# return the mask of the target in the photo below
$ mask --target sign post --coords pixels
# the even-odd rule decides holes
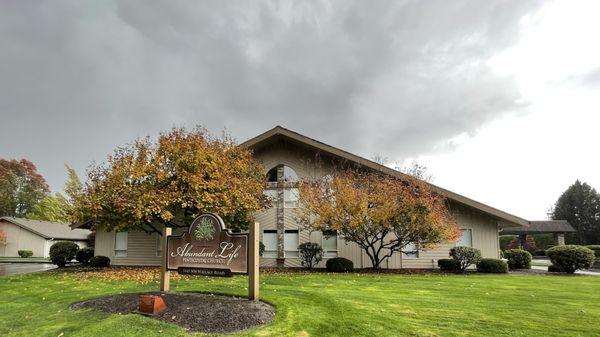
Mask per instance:
[[[250,300],[257,301],[259,300],[259,223],[255,222],[250,225],[250,230],[249,263],[248,269],[249,281],[248,290],[249,292],[248,297]]]
[[[160,292],[168,292],[170,289],[170,272],[167,268],[167,237],[171,235],[172,229],[165,226],[162,231],[162,254],[161,271],[161,275]]]
[[[217,214],[207,213],[201,215],[194,220],[187,231],[179,236],[171,236],[171,228],[163,228],[163,239],[165,240],[163,260],[161,266],[161,291],[169,291],[169,276],[171,270],[175,270],[181,274],[230,277],[234,274],[245,274],[249,275],[248,298],[257,302],[259,298],[259,223],[253,223],[250,227],[249,233],[233,233],[225,228],[223,220]]]

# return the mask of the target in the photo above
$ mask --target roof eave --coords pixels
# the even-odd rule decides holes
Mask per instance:
[[[279,125],[267,131],[240,144],[241,147],[252,148],[264,141],[276,135],[281,135],[324,151],[345,159],[381,172],[402,178],[408,175],[375,162],[329,145],[308,137],[282,127]],[[529,221],[466,197],[454,192],[445,189],[430,183],[429,184],[439,193],[452,200],[466,206],[474,208],[494,216],[511,224],[509,225],[499,221],[499,227],[527,226]]]

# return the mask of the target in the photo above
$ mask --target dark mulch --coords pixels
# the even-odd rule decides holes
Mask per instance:
[[[234,332],[251,328],[271,322],[275,314],[274,308],[270,305],[263,302],[256,302],[238,297],[195,293],[143,293],[161,295],[167,307],[165,311],[152,317],[164,322],[177,324],[189,331],[213,333],[220,332]],[[140,292],[131,294],[123,294],[90,300],[73,304],[70,308],[74,310],[88,308],[111,313],[119,313],[123,314],[135,312],[138,308]]]

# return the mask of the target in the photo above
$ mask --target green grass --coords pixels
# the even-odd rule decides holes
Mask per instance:
[[[262,275],[261,284],[262,298],[277,307],[276,319],[270,325],[238,334],[242,336],[526,336],[600,336],[600,278],[584,276],[486,275],[448,275],[338,274],[305,274],[283,273]],[[143,284],[132,281],[83,280],[57,273],[45,272],[34,274],[0,278],[0,336],[112,336],[191,336],[179,327],[134,314],[122,315],[111,315],[90,310],[72,311],[67,307],[77,301],[118,293],[157,290],[157,282]],[[172,281],[173,291],[200,291],[244,295],[247,279],[241,275],[231,278],[214,278],[200,277],[190,280]]]
[[[24,258],[18,257],[0,257],[0,262],[21,262],[25,261],[38,262],[50,262],[49,258],[37,257]]]

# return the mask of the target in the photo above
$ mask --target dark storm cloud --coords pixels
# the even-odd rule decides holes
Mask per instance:
[[[430,1],[249,2],[95,1],[29,2],[17,0],[3,3],[0,13],[0,157],[26,157],[37,163],[54,188],[59,189],[65,176],[62,163],[72,164],[81,172],[93,160],[103,160],[112,149],[137,137],[180,125],[203,124],[216,133],[225,127],[240,141],[279,124],[368,157],[377,152],[396,158],[430,150],[433,144],[463,132],[473,132],[482,124],[518,108],[520,95],[512,79],[494,76],[486,62],[493,55],[517,41],[520,18],[538,8],[532,2]]]

